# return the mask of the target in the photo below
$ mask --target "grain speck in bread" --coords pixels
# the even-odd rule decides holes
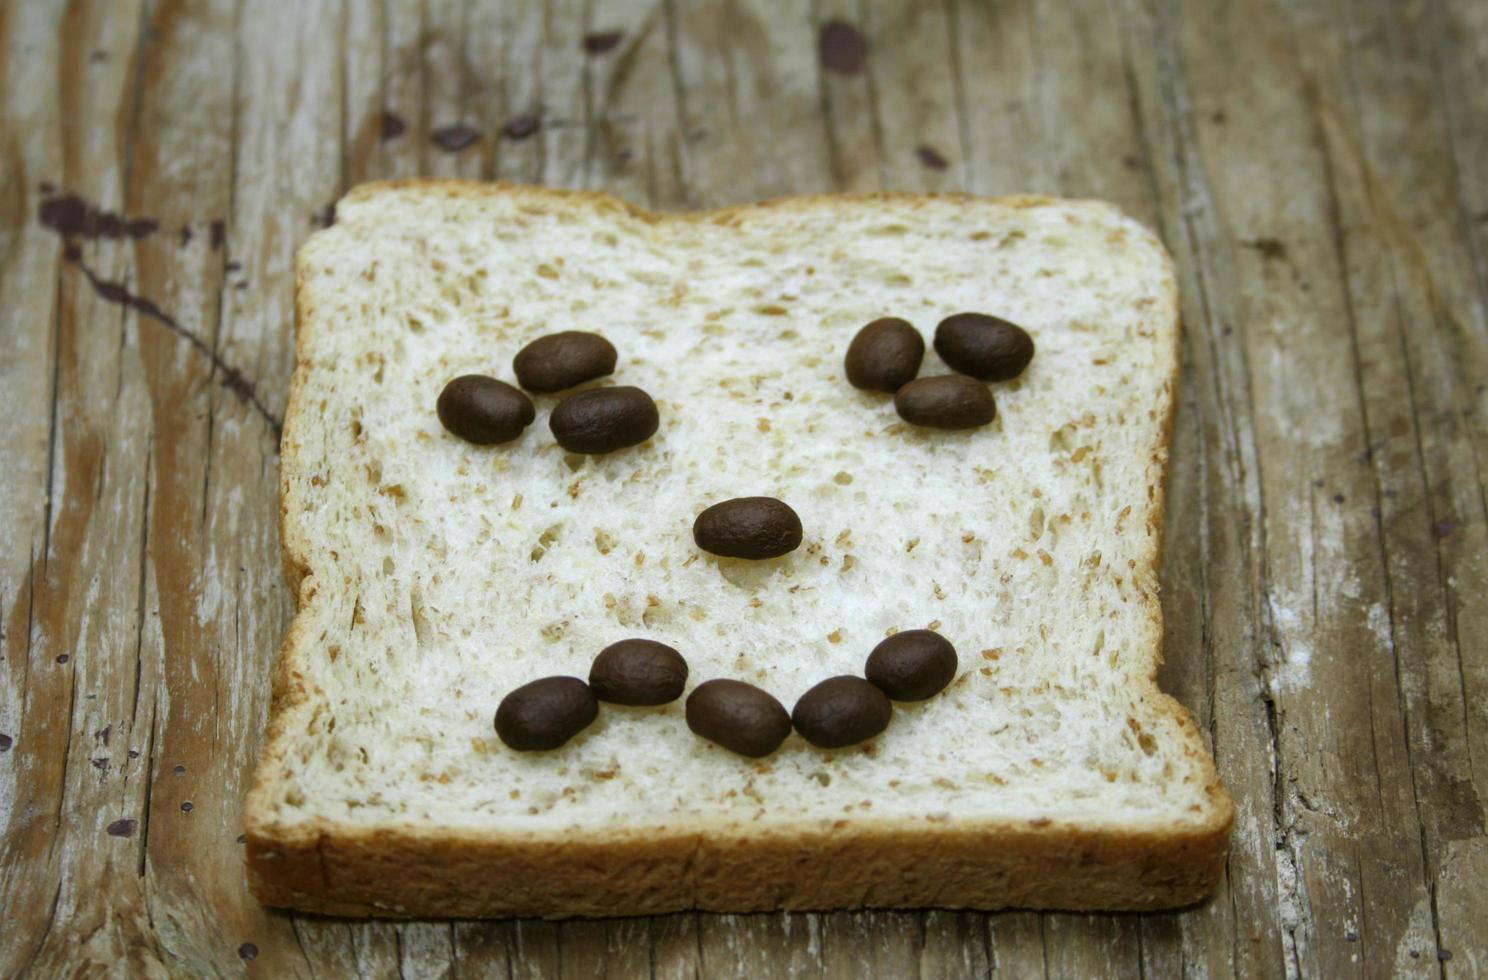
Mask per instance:
[[[300,604],[278,665],[269,736],[247,805],[247,860],[255,893],[267,903],[343,915],[626,915],[695,907],[725,910],[883,906],[1158,908],[1199,900],[1221,874],[1233,808],[1191,719],[1153,684],[1162,638],[1157,586],[1167,434],[1176,366],[1176,303],[1169,261],[1153,235],[1105,204],[1036,198],[818,197],[677,217],[646,214],[606,196],[457,182],[371,184],[352,191],[298,257],[298,359],[284,435],[282,505],[287,568]],[[680,701],[654,709],[603,705],[597,721],[556,752],[516,753],[495,737],[491,715],[505,693],[542,676],[585,676],[600,649],[631,636],[662,641],[687,657],[689,690],[713,678],[744,679],[789,705],[826,677],[862,673],[868,653],[893,630],[938,629],[960,651],[957,678],[940,695],[896,707],[887,730],[862,746],[823,751],[794,734],[770,757],[746,760],[690,733]],[[603,456],[569,455],[552,442],[546,421],[556,399],[537,398],[538,421],[511,444],[477,447],[446,433],[433,410],[442,385],[460,374],[503,374],[524,344],[559,329],[598,332],[620,352],[611,384],[639,386],[656,398],[661,426],[646,443]],[[1039,352],[1019,379],[995,386],[997,419],[980,429],[941,432],[904,425],[887,396],[854,389],[843,376],[843,351],[865,322],[901,316],[928,333],[943,317],[970,309],[1008,318],[1032,334]],[[780,498],[800,514],[805,540],[792,554],[763,563],[701,555],[691,537],[693,517],[714,502],[753,494]],[[921,376],[946,371],[928,354]]]

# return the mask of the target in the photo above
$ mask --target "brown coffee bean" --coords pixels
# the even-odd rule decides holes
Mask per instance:
[[[576,677],[552,676],[531,682],[512,691],[501,701],[495,716],[495,729],[501,740],[511,748],[520,751],[538,751],[556,749],[597,719],[598,702],[588,686]]]
[[[927,630],[910,630],[897,633],[878,644],[868,657],[865,668],[866,679],[893,699],[900,701],[918,701],[927,699],[943,690],[954,678],[958,665],[957,654],[952,644],[937,633]]]
[[[857,388],[892,393],[916,377],[925,351],[925,341],[908,321],[898,318],[882,318],[872,321],[859,331],[849,345],[845,358],[845,372],[849,382]]]
[[[686,722],[694,733],[740,755],[757,758],[770,754],[780,746],[791,730],[791,718],[779,701],[765,691],[744,682],[728,679],[714,679],[699,685],[686,700]]]
[[[706,508],[695,520],[693,531],[695,543],[703,550],[719,556],[752,559],[768,559],[789,553],[801,544],[803,531],[799,517],[792,508],[780,500],[769,497],[746,497],[727,500]]]
[[[861,678],[850,675],[840,675],[821,682],[810,689],[798,700],[792,713],[793,726],[810,743],[821,748],[840,748],[860,743],[879,735],[888,725],[892,714],[891,702],[880,689]]]
[[[895,408],[902,419],[915,425],[946,429],[968,429],[988,424],[995,418],[996,410],[994,399],[985,384],[965,375],[953,374],[918,379],[903,386],[895,395]]]
[[[1035,345],[1029,334],[1019,326],[997,317],[978,313],[959,313],[946,318],[937,327],[934,340],[934,349],[953,370],[984,381],[1005,381],[1017,377],[1028,365],[1035,353]]]
[[[587,390],[567,397],[551,413],[549,426],[559,444],[568,452],[584,454],[602,454],[639,444],[654,435],[659,425],[658,409],[650,396],[638,387],[622,386]]]
[[[681,696],[688,676],[688,667],[683,657],[672,647],[648,639],[627,639],[607,646],[593,661],[588,683],[599,701],[636,706],[651,706],[669,703]]]
[[[513,367],[521,387],[529,391],[544,393],[556,392],[613,373],[617,359],[617,351],[609,341],[595,333],[576,331],[562,331],[539,338],[522,348],[514,358]]]
[[[534,406],[528,397],[518,389],[494,378],[478,375],[464,375],[454,379],[445,386],[437,400],[436,408],[438,416],[447,430],[460,438],[475,444],[494,444],[510,441],[518,437],[535,416]]]

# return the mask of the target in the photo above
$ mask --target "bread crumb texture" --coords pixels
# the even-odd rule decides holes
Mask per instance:
[[[281,662],[271,740],[248,811],[257,834],[292,836],[296,828],[434,828],[507,838],[634,834],[839,825],[845,818],[908,826],[941,822],[1073,826],[1138,833],[1211,828],[1228,804],[1192,723],[1152,682],[1162,637],[1156,570],[1161,542],[1162,473],[1176,353],[1176,303],[1167,256],[1152,234],[1107,205],[1038,199],[818,198],[661,219],[599,196],[417,183],[355,190],[300,253],[299,357],[284,444],[284,537],[301,607]],[[959,675],[946,692],[920,704],[897,704],[889,729],[865,746],[823,752],[793,734],[772,757],[747,761],[691,734],[679,702],[656,710],[603,706],[598,721],[558,752],[517,754],[495,738],[492,713],[512,688],[548,674],[584,676],[605,645],[638,636],[675,646],[690,664],[688,689],[715,677],[746,679],[790,706],[813,684],[838,673],[861,674],[869,650],[891,632],[934,625],[959,650]],[[556,397],[538,396],[538,421],[508,446],[474,447],[445,432],[433,408],[444,383],[473,372],[512,381],[511,356],[532,339],[563,329],[600,332],[621,352],[611,384],[640,385],[658,401],[661,429],[646,445],[596,458],[563,453],[546,428]],[[1038,353],[1021,379],[995,386],[997,421],[971,433],[918,430],[898,421],[890,397],[854,390],[843,377],[842,354],[857,329],[881,315],[909,318],[929,341],[940,318],[961,311],[991,312],[1028,328]],[[714,502],[746,494],[780,497],[801,515],[806,540],[786,558],[752,563],[701,555],[690,536],[694,516]],[[930,350],[920,376],[946,370]]]

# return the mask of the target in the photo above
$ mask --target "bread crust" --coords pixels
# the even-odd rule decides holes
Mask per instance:
[[[586,834],[584,838],[407,825],[370,828],[328,821],[290,825],[278,821],[273,803],[274,773],[284,767],[297,720],[311,707],[302,672],[314,631],[309,616],[316,585],[307,547],[289,517],[286,491],[302,464],[296,441],[306,382],[305,343],[314,315],[302,252],[296,285],[297,365],[292,379],[281,447],[281,529],[286,577],[295,591],[299,611],[283,642],[274,672],[267,740],[245,807],[246,864],[252,892],[263,903],[325,914],[387,917],[602,916],[653,914],[692,908],[729,912],[867,907],[1022,908],[1100,910],[1169,908],[1198,902],[1211,891],[1224,871],[1234,808],[1188,711],[1157,688],[1155,675],[1161,661],[1162,613],[1155,589],[1143,598],[1153,650],[1143,698],[1153,698],[1184,735],[1183,749],[1204,770],[1209,808],[1184,825],[1157,828],[1058,820],[1008,821],[951,817],[890,820],[852,813],[828,824],[772,821],[768,828],[725,823],[660,825]],[[867,201],[986,200],[966,195],[869,194],[796,196],[702,212],[657,215],[604,193],[455,180],[398,180],[360,185],[342,200],[353,201],[391,191],[444,197],[518,195],[538,205],[580,201],[648,222],[701,221],[727,225],[754,209],[828,207]],[[1147,465],[1156,490],[1145,517],[1154,530],[1145,566],[1154,576],[1162,554],[1167,455],[1175,404],[1178,331],[1174,323],[1174,370],[1162,393],[1160,442]],[[990,199],[1003,207],[1030,208],[1057,202],[1041,195]],[[1171,259],[1154,237],[1167,268],[1167,288],[1177,307]]]

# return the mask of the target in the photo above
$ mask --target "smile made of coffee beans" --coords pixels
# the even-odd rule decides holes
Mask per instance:
[[[996,402],[984,383],[1014,380],[1028,367],[1036,348],[1028,332],[1008,321],[991,315],[966,312],[947,317],[938,324],[933,343],[935,351],[954,373],[917,378],[926,347],[922,337],[909,321],[892,317],[879,318],[862,327],[850,343],[843,362],[847,381],[859,389],[893,394],[896,411],[904,421],[917,426],[953,430],[977,428],[988,424],[996,418]]]
[[[551,411],[548,425],[560,447],[577,454],[604,454],[640,444],[657,432],[660,417],[654,400],[643,390],[629,386],[588,389],[565,397]],[[436,410],[442,425],[455,436],[477,445],[501,444],[517,439],[535,418],[535,406],[524,391],[498,379],[481,375],[462,375],[448,382],[437,399]],[[614,346],[599,334],[577,331],[562,331],[536,339],[517,352],[512,365],[521,389],[540,394],[556,393],[614,373],[618,355]]]
[[[878,644],[866,660],[864,676],[839,675],[820,682],[803,694],[789,713],[777,699],[759,687],[734,679],[713,679],[698,685],[686,699],[685,716],[689,728],[697,735],[739,755],[757,759],[777,751],[792,729],[817,748],[832,749],[857,745],[884,732],[892,717],[892,701],[924,701],[944,690],[955,676],[958,660],[953,644],[930,630],[912,630],[894,634]],[[546,751],[560,747],[597,720],[600,702],[631,706],[660,706],[677,700],[685,688],[689,672],[685,659],[673,648],[650,639],[625,639],[603,649],[593,662],[587,682],[571,676],[549,676],[518,687],[503,698],[493,721],[500,740],[515,751]]]

